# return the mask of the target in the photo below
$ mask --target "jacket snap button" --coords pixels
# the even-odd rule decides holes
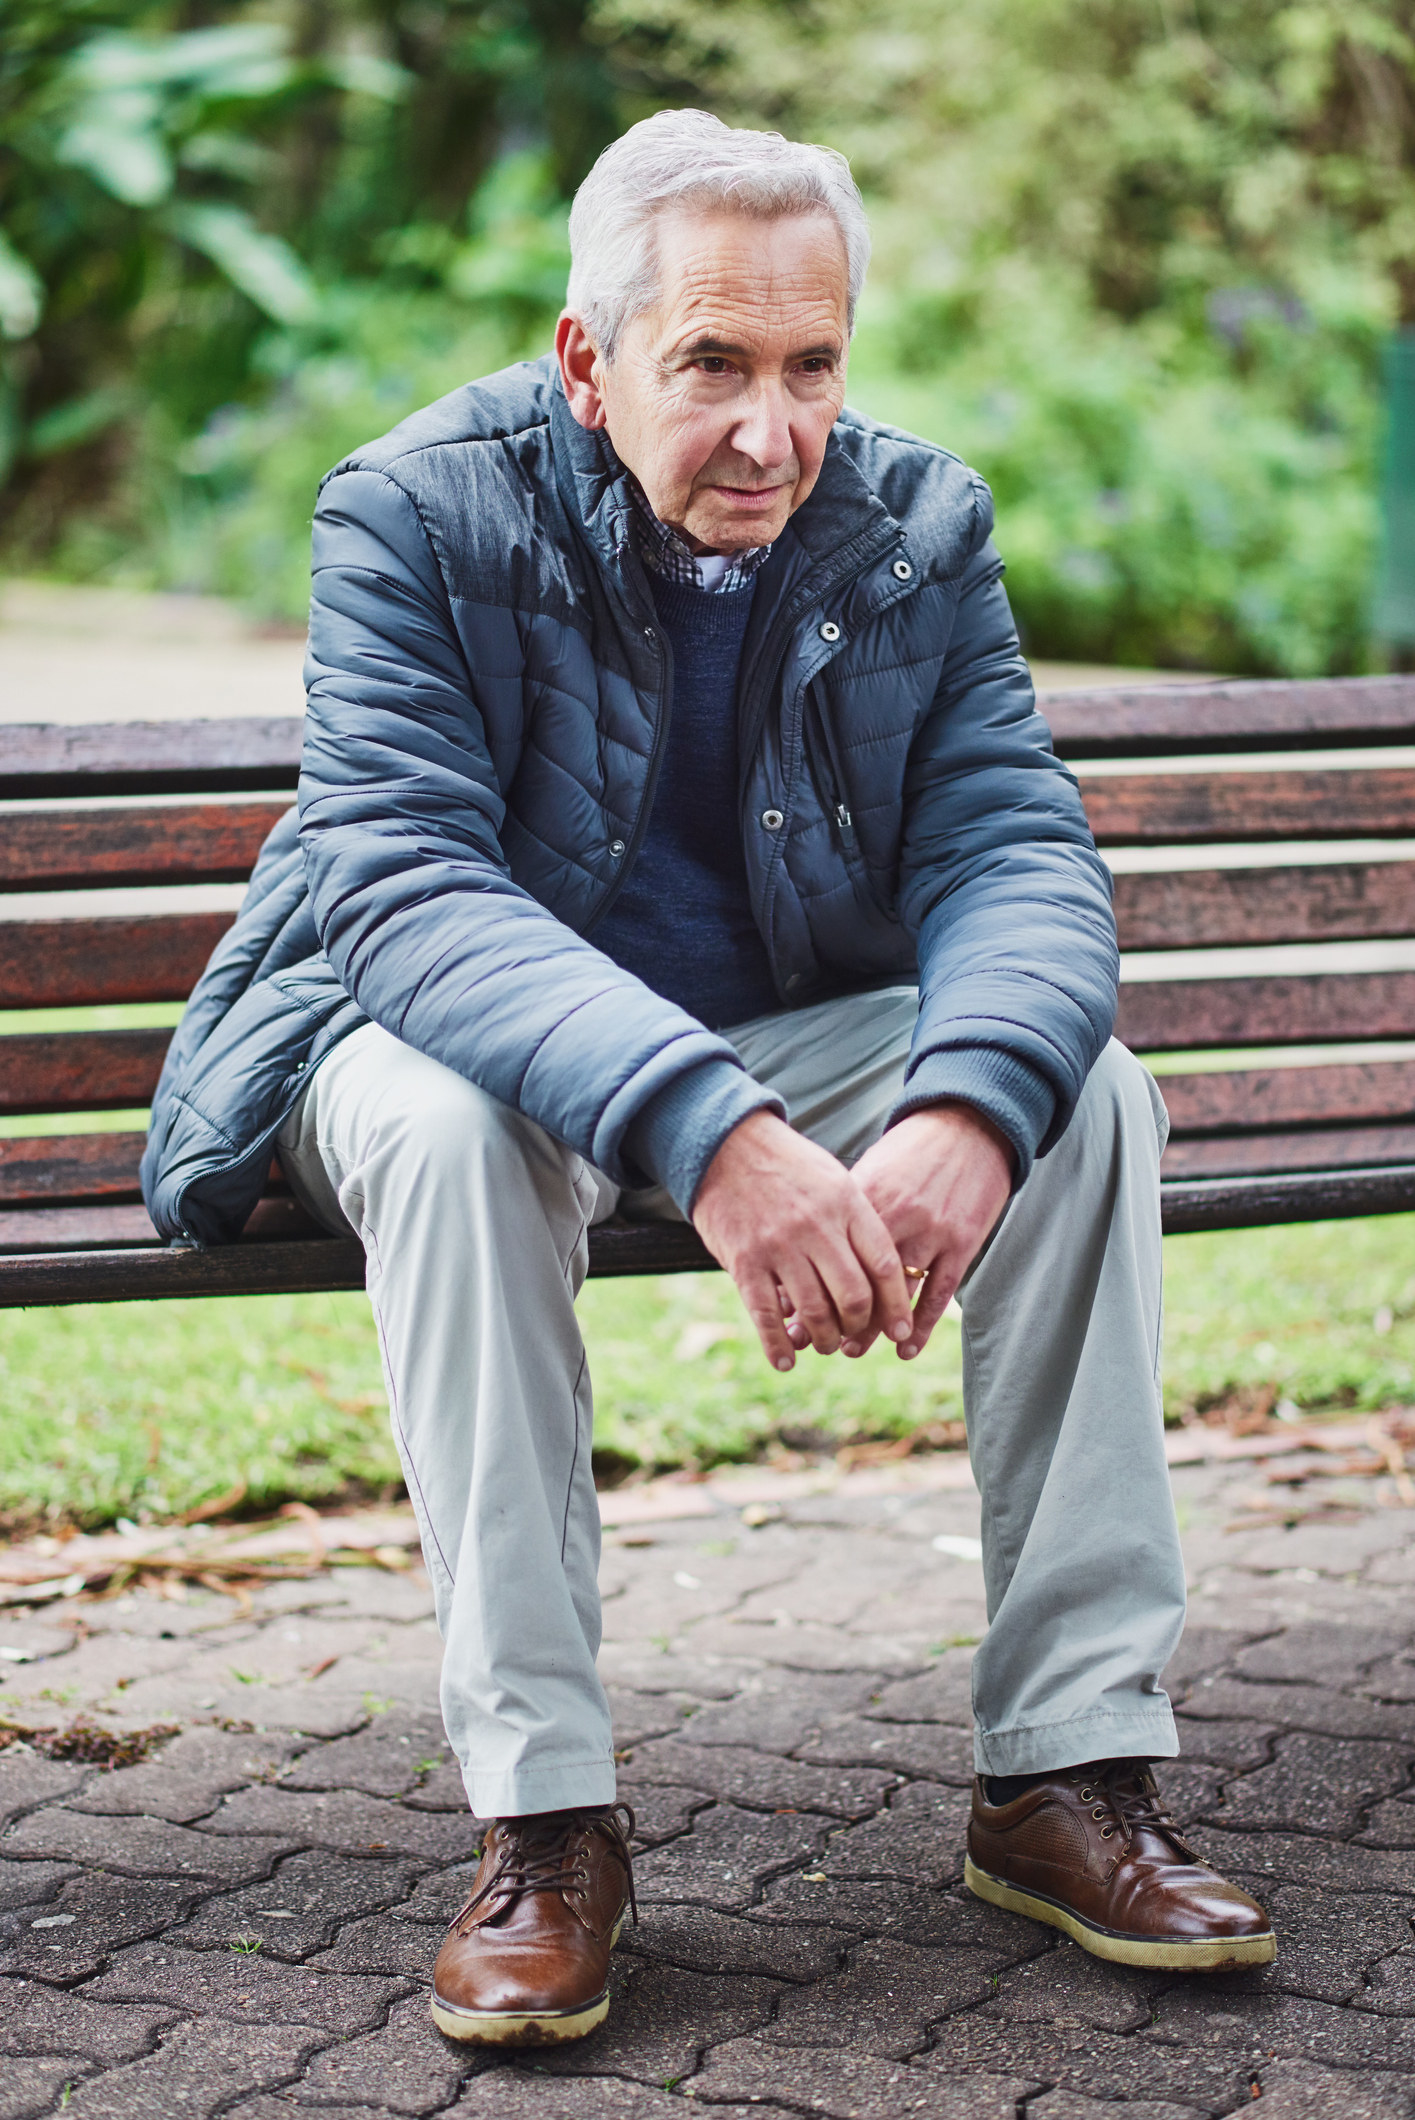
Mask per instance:
[[[615,860],[623,856],[625,849],[625,842],[621,839],[615,839],[609,843],[609,853]]]
[[[841,629],[838,623],[828,620],[821,624],[819,631],[820,638],[828,643],[835,644],[841,637]]]
[[[772,807],[763,811],[760,821],[763,827],[769,831],[778,831],[784,823],[784,813],[778,808]]]
[[[892,566],[892,574],[901,582],[909,580],[912,576],[913,570],[909,562],[901,558],[895,561]]]
[[[647,641],[652,642],[656,639],[656,632],[653,626],[645,626],[644,631],[644,636]]]

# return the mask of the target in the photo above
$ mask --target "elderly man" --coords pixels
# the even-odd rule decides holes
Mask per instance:
[[[599,1647],[590,1385],[574,1310],[590,1225],[614,1212],[688,1216],[735,1281],[773,1365],[889,1341],[912,1361],[957,1293],[991,1626],[975,1662],[976,1782],[966,1875],[973,1889],[1123,1963],[1196,1968],[1262,1962],[1275,1946],[1262,1909],[1196,1860],[1160,1807],[1148,1763],[1178,1749],[1161,1675],[1183,1624],[1184,1584],[1161,1440],[1158,1167],[1165,1111],[1146,1072],[1109,1037],[1118,964],[1108,885],[1071,776],[1054,756],[1017,646],[982,482],[946,451],[843,410],[848,343],[869,245],[860,201],[840,156],[678,111],[639,124],[602,156],[574,202],[569,296],[550,358],[467,386],[348,458],[324,483],[315,527],[308,722],[297,821],[280,826],[174,1044],[147,1158],[148,1203],[179,1242],[231,1239],[257,1194],[274,1141],[295,1192],[327,1226],[363,1240],[395,1427],[445,1637],[442,1706],[473,1808],[493,1821],[474,1888],[437,1958],[433,2014],[454,2039],[510,2043],[575,2038],[605,2015],[607,1958],[632,1894]]]

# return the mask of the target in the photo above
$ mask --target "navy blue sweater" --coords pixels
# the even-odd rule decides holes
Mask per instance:
[[[713,1030],[748,1020],[781,1007],[765,947],[751,909],[740,824],[736,680],[755,587],[716,593],[654,578],[654,603],[673,656],[671,721],[647,831],[624,888],[591,938],[609,957]]]

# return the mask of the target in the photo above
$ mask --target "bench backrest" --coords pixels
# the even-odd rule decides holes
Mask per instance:
[[[1415,677],[1339,681],[1181,685],[1051,693],[1042,701],[1061,753],[1075,765],[1098,842],[1113,855],[1121,946],[1129,954],[1118,1032],[1137,1051],[1415,1041]],[[0,992],[9,1011],[183,1000],[233,915],[230,907],[166,907],[170,887],[239,884],[296,783],[301,724],[287,719],[0,728],[0,894],[46,894],[0,915]],[[1175,1128],[1165,1176],[1189,1184],[1257,1173],[1322,1172],[1339,1213],[1341,1172],[1415,1166],[1415,1058],[1353,1055],[1346,1063],[1183,1072],[1162,1079]],[[0,1140],[0,1250],[152,1241],[136,1192],[137,1135],[103,1132]],[[15,1029],[0,1037],[0,1114],[118,1111],[147,1104],[170,1033],[167,1029]],[[55,895],[122,890],[119,907]],[[1189,961],[1174,952],[1257,952]]]

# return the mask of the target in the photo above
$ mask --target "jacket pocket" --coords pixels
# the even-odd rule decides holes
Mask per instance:
[[[809,692],[803,724],[807,765],[819,799],[854,886],[864,892],[876,909],[885,914],[889,911],[875,885],[859,845],[840,756],[827,720],[812,686]]]

